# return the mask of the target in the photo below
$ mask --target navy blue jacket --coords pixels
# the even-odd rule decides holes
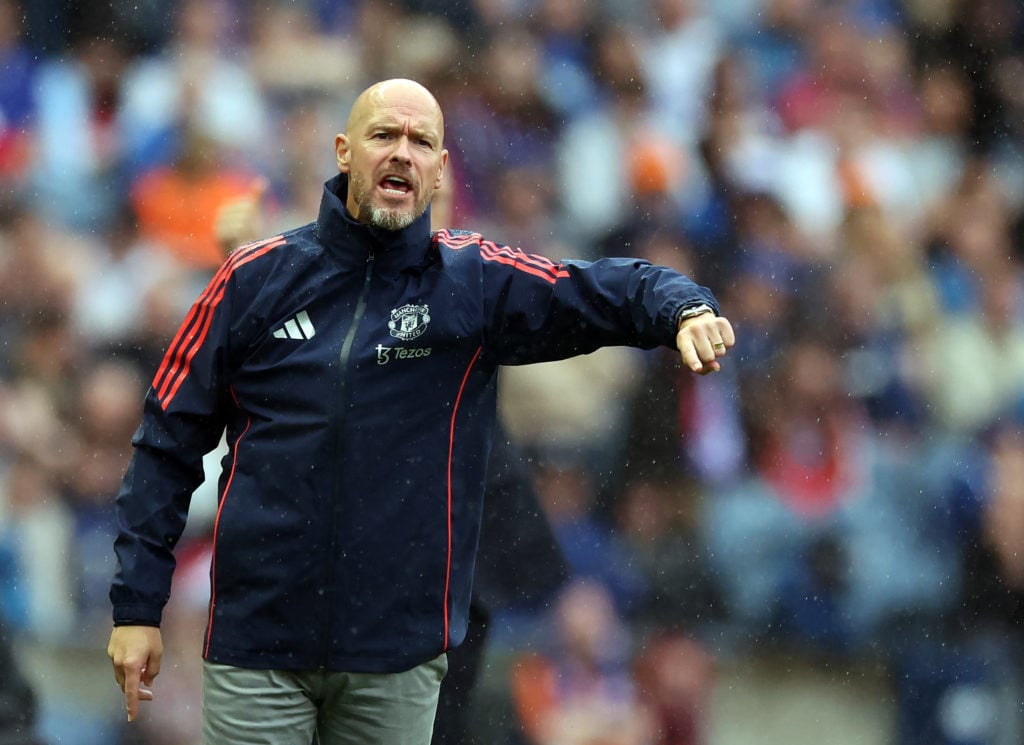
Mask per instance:
[[[607,345],[674,346],[679,312],[704,303],[718,309],[710,292],[673,271],[633,259],[555,262],[483,239],[478,233],[429,230],[429,211],[404,231],[389,232],[358,224],[344,210],[347,180],[339,175],[327,183],[318,219],[305,227],[234,250],[198,299],[169,347],[148,393],[132,459],[117,499],[117,571],[110,591],[115,624],[158,624],[169,592],[175,545],[184,527],[191,494],[203,478],[201,459],[225,434],[229,448],[220,476],[211,571],[211,600],[204,647],[206,660],[241,667],[386,672],[409,669],[460,643],[465,634],[482,507],[483,485],[496,406],[497,367],[566,358]]]

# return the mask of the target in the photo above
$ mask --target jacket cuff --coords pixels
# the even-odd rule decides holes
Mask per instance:
[[[145,626],[160,627],[162,609],[143,605],[132,604],[130,605],[114,605],[113,610],[113,626],[119,626],[136,625]]]

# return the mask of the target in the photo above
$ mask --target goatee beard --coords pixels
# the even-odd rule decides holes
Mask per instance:
[[[405,211],[383,207],[373,207],[370,203],[369,190],[361,179],[350,176],[349,181],[349,188],[355,197],[358,204],[358,212],[357,219],[362,222],[384,230],[397,231],[409,227],[426,209],[426,204],[422,205],[423,209],[417,211],[416,207],[411,211]]]
[[[407,228],[416,220],[417,216],[411,212],[382,208],[366,208],[360,211],[370,213],[359,216],[361,220],[378,228],[390,231],[397,231]]]

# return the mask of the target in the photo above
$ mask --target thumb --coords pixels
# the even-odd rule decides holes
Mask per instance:
[[[141,673],[141,682],[147,686],[151,686],[154,680],[160,672],[161,658],[159,654],[153,654],[147,662]]]

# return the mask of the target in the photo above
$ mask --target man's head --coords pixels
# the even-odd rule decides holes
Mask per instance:
[[[359,95],[352,107],[344,134],[337,134],[335,141],[338,170],[350,176],[346,209],[359,221],[389,230],[398,230],[408,226],[425,211],[434,193],[440,186],[448,154],[443,148],[443,116],[438,102],[426,88],[412,80],[394,79],[375,84]]]

